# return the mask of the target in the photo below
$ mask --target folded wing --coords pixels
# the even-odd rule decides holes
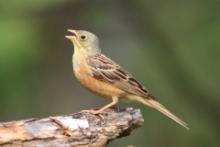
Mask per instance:
[[[110,83],[117,87],[118,88],[132,94],[147,98],[151,99],[155,99],[149,93],[138,81],[134,79],[132,75],[126,71],[113,61],[109,58],[101,54],[97,54],[97,55],[90,56],[87,58],[87,62],[92,72],[92,76],[98,80],[100,80],[104,82]]]

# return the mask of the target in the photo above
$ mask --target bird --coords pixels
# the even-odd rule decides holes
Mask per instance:
[[[159,111],[180,125],[189,130],[188,124],[179,118],[164,106],[152,95],[147,91],[143,85],[139,82],[127,71],[118,64],[108,57],[106,55],[102,54],[101,49],[99,43],[99,38],[94,34],[90,32],[83,30],[78,30],[68,29],[67,31],[71,33],[71,35],[64,36],[72,43],[74,48],[74,52],[72,57],[73,69],[75,76],[80,83],[90,91],[102,97],[107,98],[112,100],[112,102],[108,104],[97,110],[91,110],[92,114],[97,114],[101,113],[105,110],[116,105],[119,101],[124,100],[132,102],[140,103],[155,109]]]

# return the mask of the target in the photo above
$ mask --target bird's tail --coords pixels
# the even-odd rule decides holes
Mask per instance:
[[[130,98],[130,99],[141,103],[147,106],[154,108],[162,113],[174,121],[182,126],[188,130],[189,130],[189,128],[187,124],[171,112],[156,100],[154,99],[148,99],[141,97],[137,96],[133,96],[131,97]]]

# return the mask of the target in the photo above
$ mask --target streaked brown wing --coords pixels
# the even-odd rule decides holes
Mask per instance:
[[[105,82],[110,83],[123,90],[129,93],[141,96],[147,98],[151,97],[147,90],[137,81],[133,78],[131,74],[124,70],[117,64],[113,61],[105,56],[101,54],[96,54],[98,55],[91,56],[87,58],[87,62],[92,72],[93,77],[97,79]]]

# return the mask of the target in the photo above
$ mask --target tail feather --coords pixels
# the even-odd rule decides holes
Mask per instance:
[[[148,100],[147,100],[149,104],[150,102],[151,107],[155,108],[156,109],[171,119],[182,126],[188,130],[189,130],[188,124],[187,123],[183,121],[171,112],[161,104],[158,102],[154,100]]]
[[[174,121],[182,126],[188,130],[189,130],[188,124],[183,121],[171,112],[156,100],[154,99],[145,99],[141,97],[138,97],[134,98],[133,96],[132,100],[135,100],[144,104],[150,107],[154,108],[162,113]]]

